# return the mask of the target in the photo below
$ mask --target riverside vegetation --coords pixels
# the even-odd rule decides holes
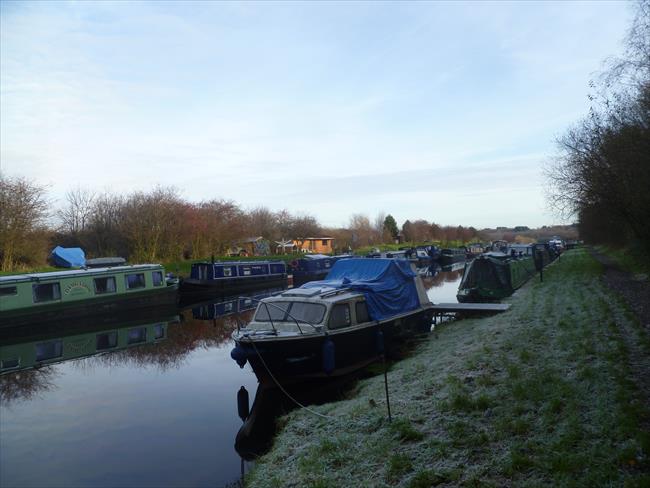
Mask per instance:
[[[624,301],[602,281],[603,267],[583,248],[566,253],[544,272],[544,282],[533,279],[508,300],[513,304],[509,312],[492,317],[444,323],[418,345],[410,357],[393,365],[389,373],[393,422],[387,420],[382,375],[361,381],[345,400],[311,408],[330,418],[324,419],[299,409],[278,420],[281,428],[271,451],[262,457],[245,479],[247,486],[264,487],[295,486],[331,487],[342,486],[381,486],[426,487],[437,485],[486,486],[650,486],[650,420],[648,390],[642,385],[650,370],[650,338]]]

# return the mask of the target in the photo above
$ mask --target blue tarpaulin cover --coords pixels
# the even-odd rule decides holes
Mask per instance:
[[[414,279],[416,275],[411,269],[409,264],[406,260],[350,258],[337,261],[330,271],[325,280],[309,282],[304,284],[301,288],[332,288],[339,289],[344,288],[362,292],[366,299],[370,316],[374,320],[382,320],[421,307]]]
[[[72,267],[80,267],[85,266],[85,252],[80,248],[65,248],[58,246],[52,250],[50,257],[56,266],[69,268]]]

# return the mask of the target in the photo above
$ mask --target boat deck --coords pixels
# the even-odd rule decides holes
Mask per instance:
[[[434,324],[446,316],[465,316],[501,313],[507,311],[511,305],[506,303],[439,303],[433,305],[432,309],[434,313],[433,316]]]

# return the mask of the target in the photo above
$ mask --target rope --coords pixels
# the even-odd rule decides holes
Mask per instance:
[[[288,393],[276,379],[268,367],[261,355],[257,349],[254,339],[250,341],[255,351],[269,375],[274,382],[283,393],[293,402],[300,407],[317,416],[328,419],[336,419],[337,417],[325,415],[315,411],[300,403]]]

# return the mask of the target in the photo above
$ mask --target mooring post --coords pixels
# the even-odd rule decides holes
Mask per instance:
[[[543,282],[543,268],[540,268],[540,282]]]
[[[384,376],[385,390],[386,400],[388,415],[389,422],[392,422],[392,417],[390,408],[389,395],[387,376],[387,367],[385,355],[382,355],[382,358],[384,366]]]

